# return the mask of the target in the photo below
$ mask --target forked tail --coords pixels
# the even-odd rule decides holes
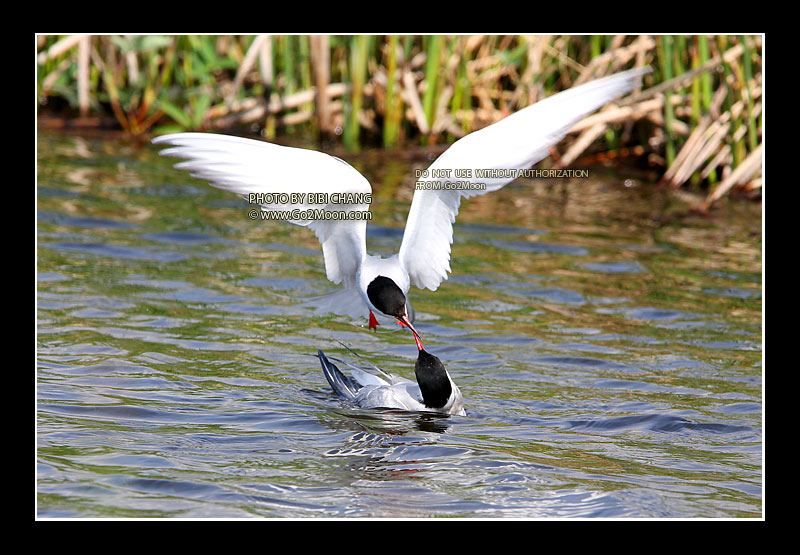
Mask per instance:
[[[320,360],[323,372],[329,384],[336,394],[348,400],[353,400],[357,392],[362,386],[349,377],[344,375],[326,356],[321,350],[318,350],[318,356]]]

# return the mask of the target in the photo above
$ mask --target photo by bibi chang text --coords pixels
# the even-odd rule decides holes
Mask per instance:
[[[367,207],[372,201],[372,193],[249,193],[246,197],[248,203],[260,205],[262,209],[252,209],[248,211],[248,218],[254,220],[295,221],[338,220],[372,220],[372,213],[368,210],[353,210],[352,207]],[[326,208],[338,204],[351,209],[333,210]],[[273,208],[279,205],[284,205],[284,209]]]
[[[246,197],[248,203],[252,204],[267,205],[278,205],[317,204],[321,205],[332,204],[344,204],[353,205],[364,204],[369,205],[372,201],[372,193],[316,193],[312,192],[308,193],[287,193],[277,192],[275,193],[248,193]]]
[[[247,216],[252,220],[279,221],[304,221],[335,220],[361,220],[372,221],[372,213],[369,211],[345,210],[328,210],[322,209],[311,208],[307,209],[271,210],[250,209]]]

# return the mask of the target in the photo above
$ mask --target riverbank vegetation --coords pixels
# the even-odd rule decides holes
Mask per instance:
[[[117,128],[135,137],[181,130],[257,133],[271,140],[288,134],[342,144],[351,151],[370,144],[390,148],[448,143],[547,96],[592,79],[634,67],[651,66],[654,71],[644,79],[643,87],[578,123],[553,153],[551,165],[557,168],[617,157],[637,157],[661,171],[663,187],[693,187],[706,192],[705,208],[732,191],[759,197],[763,181],[763,36],[659,35],[468,35],[352,35],[158,36],[148,35],[38,35],[37,40],[37,103],[40,126]]]

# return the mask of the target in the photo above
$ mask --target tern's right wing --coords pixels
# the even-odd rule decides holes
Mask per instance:
[[[212,186],[242,195],[247,199],[249,194],[301,193],[306,195],[296,203],[257,202],[262,211],[277,213],[283,210],[287,216],[292,210],[367,213],[370,204],[363,202],[371,193],[370,183],[357,170],[342,160],[318,151],[277,145],[262,141],[210,133],[176,133],[156,137],[152,143],[174,145],[159,154],[189,159],[174,166],[190,171],[192,176],[207,180]],[[313,229],[322,246],[328,280],[341,284],[353,288],[358,267],[366,253],[366,219],[310,219],[307,211],[306,219],[276,218]],[[308,193],[327,193],[330,201],[332,193],[353,193],[354,203],[308,202]]]
[[[450,271],[450,245],[453,239],[453,224],[458,213],[461,199],[496,191],[514,179],[510,174],[530,167],[547,156],[549,147],[561,140],[575,123],[608,102],[640,86],[640,77],[649,72],[649,68],[631,70],[593,81],[556,94],[523,109],[487,127],[464,136],[448,148],[428,169],[429,183],[437,188],[415,190],[413,197],[399,254],[401,263],[408,273],[412,284],[435,291]],[[442,187],[447,180],[469,182],[475,189],[447,189]],[[497,177],[479,177],[483,170],[502,170]],[[454,173],[459,170],[472,176],[460,178]]]

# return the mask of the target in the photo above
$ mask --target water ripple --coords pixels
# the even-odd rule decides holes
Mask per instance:
[[[418,327],[427,349],[441,358],[465,396],[467,416],[358,409],[333,396],[315,356],[318,348],[352,361],[342,342],[385,370],[413,379],[417,351],[407,331],[391,325],[368,330],[366,320],[313,312],[313,298],[336,289],[327,280],[321,249],[313,231],[295,226],[248,221],[242,200],[192,180],[151,150],[109,140],[39,133],[37,169],[37,517],[42,518],[244,518],[375,517],[568,518],[759,518],[762,514],[763,363],[760,211],[738,220],[731,215],[758,207],[736,204],[707,218],[662,218],[664,207],[677,214],[681,200],[655,187],[630,188],[597,178],[549,185],[523,180],[490,195],[462,201],[451,256],[452,273],[436,292],[411,289]],[[403,235],[407,192],[366,175],[383,189],[368,231],[370,249],[394,253]],[[352,156],[361,169],[382,172],[370,155]],[[414,164],[394,161],[409,176]]]

